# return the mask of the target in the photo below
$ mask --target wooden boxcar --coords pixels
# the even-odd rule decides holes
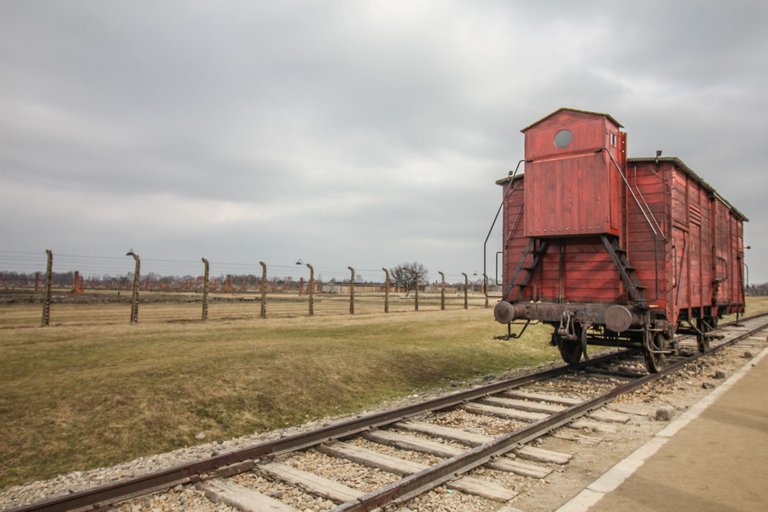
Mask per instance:
[[[554,326],[552,342],[558,346],[565,361],[576,364],[586,352],[587,344],[642,346],[649,371],[656,372],[663,366],[665,355],[677,349],[671,341],[678,330],[696,334],[701,351],[707,348],[707,334],[723,315],[744,312],[743,263],[743,223],[747,219],[677,157],[626,158],[626,133],[611,115],[562,108],[523,130],[525,137],[525,172],[497,181],[503,188],[503,297],[493,310],[496,320],[511,327],[512,322],[539,320]]]

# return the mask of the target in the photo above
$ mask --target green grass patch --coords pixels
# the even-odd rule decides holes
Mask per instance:
[[[194,444],[196,433],[205,432],[206,442],[298,424],[306,420],[355,412],[388,400],[447,385],[450,381],[471,378],[509,368],[533,365],[560,357],[547,343],[549,335],[545,327],[530,328],[524,340],[504,342],[492,339],[505,330],[493,321],[490,309],[316,318],[94,326],[62,326],[0,330],[0,416],[4,431],[0,439],[0,487],[54,476],[65,471],[88,469]]]

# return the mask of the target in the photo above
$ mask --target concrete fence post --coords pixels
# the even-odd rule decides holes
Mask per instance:
[[[486,274],[484,272],[483,277],[483,291],[485,304],[485,308],[489,307],[488,286],[488,278]]]
[[[202,315],[202,320],[204,321],[208,319],[208,305],[209,283],[209,261],[205,258],[201,258],[204,265],[203,288]]]
[[[440,302],[441,306],[441,310],[445,310],[445,276],[443,272],[439,271],[438,272],[438,273],[441,277],[441,298]]]
[[[261,298],[260,317],[265,319],[267,315],[266,306],[267,280],[267,267],[265,262],[261,261],[259,263],[262,268],[261,287]]]
[[[389,312],[389,298],[390,282],[390,277],[388,269],[382,268],[385,274],[385,285],[384,290],[385,294],[384,299],[384,312],[387,313]]]
[[[125,254],[134,258],[135,265],[134,270],[134,276],[132,289],[131,310],[130,323],[138,323],[139,296],[140,280],[140,256],[132,250]]]
[[[309,316],[314,316],[314,290],[315,284],[314,273],[314,269],[312,265],[306,262],[306,265],[310,271],[309,288]]]
[[[464,309],[468,309],[468,276],[465,272],[460,273],[464,276]]]
[[[415,290],[414,309],[415,311],[419,311],[419,283],[420,277],[417,272],[415,279]]]
[[[347,266],[351,273],[350,288],[350,301],[349,314],[354,316],[355,310],[355,293],[354,295],[355,289],[355,271],[353,267]]]
[[[43,303],[41,326],[48,326],[50,321],[51,285],[52,287],[52,268],[53,260],[52,251],[48,249],[45,250],[47,259]]]

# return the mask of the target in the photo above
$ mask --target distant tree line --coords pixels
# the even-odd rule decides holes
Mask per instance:
[[[752,285],[747,286],[746,291],[746,295],[759,296],[764,296],[768,295],[768,283],[762,283],[764,284]]]

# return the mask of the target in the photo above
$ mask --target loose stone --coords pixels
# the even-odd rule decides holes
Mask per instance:
[[[656,410],[655,417],[656,421],[671,421],[673,414],[673,408],[666,406],[665,407],[661,407]]]

